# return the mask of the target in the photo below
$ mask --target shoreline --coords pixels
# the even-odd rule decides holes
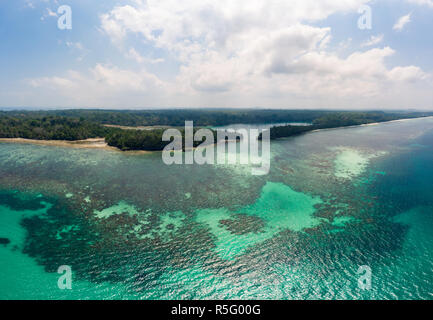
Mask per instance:
[[[46,146],[59,147],[64,147],[82,149],[97,149],[101,150],[112,151],[133,155],[145,154],[149,154],[160,151],[135,150],[123,151],[115,147],[110,146],[106,143],[104,138],[91,138],[83,140],[67,141],[69,140],[43,140],[20,138],[0,138],[0,143],[8,143],[29,144]]]
[[[118,150],[117,148],[108,146],[104,138],[93,138],[82,140],[69,141],[67,140],[43,140],[20,138],[0,138],[0,142],[7,143],[31,144],[38,145],[50,146],[65,147],[77,148],[88,149],[97,149],[114,150]]]
[[[69,140],[43,140],[20,138],[0,138],[0,143],[9,143],[28,144],[48,146],[61,147],[66,147],[82,149],[98,149],[103,150],[120,152],[126,154],[136,155],[141,154],[149,154],[163,152],[161,151],[132,150],[126,151],[121,150],[115,147],[110,146],[105,142],[105,138],[91,138],[83,140],[67,141]],[[322,131],[339,129],[348,128],[352,128],[366,126],[370,126],[388,123],[399,122],[421,119],[433,118],[433,116],[428,116],[424,117],[414,118],[399,119],[381,122],[349,126],[341,127],[330,128],[320,129],[316,129],[305,133],[310,133]],[[282,137],[277,139],[291,138],[289,137]]]
[[[424,116],[426,117],[408,118],[400,119],[378,122],[363,124],[347,126],[336,127],[332,128],[327,128],[311,130],[310,132],[317,132],[322,131],[339,129],[350,128],[362,127],[369,126],[374,126],[378,125],[383,124],[398,122],[402,122],[414,120],[425,119],[429,118],[433,118],[433,116]]]
[[[427,116],[423,117],[411,118],[406,118],[393,120],[381,122],[378,122],[366,124],[359,125],[362,126],[368,126],[377,125],[385,123],[403,122],[413,120],[425,119],[429,118],[433,118],[433,116]]]

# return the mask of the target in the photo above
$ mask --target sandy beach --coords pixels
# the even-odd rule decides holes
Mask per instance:
[[[108,146],[104,138],[97,138],[82,140],[73,141],[59,140],[39,140],[19,138],[0,138],[0,142],[14,143],[33,144],[51,146],[71,147],[76,148],[84,148],[101,149],[114,150],[118,150],[117,148]]]
[[[130,154],[147,154],[162,151],[153,151],[137,150],[123,151],[115,147],[111,147],[106,143],[104,138],[94,138],[83,140],[70,141],[64,140],[42,140],[19,138],[0,138],[0,142],[9,143],[15,143],[30,144],[50,146],[65,147],[79,148],[86,149],[100,149],[120,152]],[[373,123],[351,126],[334,128],[320,129],[313,130],[310,132],[314,132],[326,130],[331,130],[345,128],[350,128],[362,126],[372,126],[387,123],[408,121],[417,119],[421,118],[410,118],[406,119],[401,119],[382,122]],[[423,117],[424,118],[433,118],[433,116]],[[118,126],[106,125],[112,127],[122,127]]]
[[[18,138],[0,138],[0,143],[13,143],[30,144],[50,146],[57,147],[66,147],[86,149],[99,149],[112,151],[121,152],[125,154],[136,155],[153,153],[159,151],[132,150],[128,151],[123,151],[115,147],[111,147],[106,143],[104,138],[94,138],[83,140],[72,141],[62,140],[41,140]]]
[[[412,118],[408,118],[393,120],[385,121],[381,122],[377,122],[365,124],[356,125],[339,127],[332,128],[318,129],[313,130],[310,132],[316,132],[329,130],[342,129],[353,128],[357,127],[374,126],[382,124],[398,122],[402,122],[420,119],[433,118],[433,116],[428,116],[424,117]]]

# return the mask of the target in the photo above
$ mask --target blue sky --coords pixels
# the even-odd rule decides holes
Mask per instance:
[[[258,0],[219,1],[201,0],[62,1],[44,0],[0,0],[0,107],[87,108],[114,108],[121,109],[187,107],[193,108],[222,107],[384,109],[433,109],[433,0],[294,0],[290,1]],[[72,30],[59,30],[57,23],[60,16],[56,10],[62,5],[70,6],[72,13]],[[357,9],[366,4],[372,13],[371,29],[359,29],[358,20],[361,15]]]

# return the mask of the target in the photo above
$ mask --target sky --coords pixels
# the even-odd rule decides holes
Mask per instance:
[[[0,0],[0,108],[93,108],[116,109],[207,108],[349,109],[402,109],[433,110],[433,0],[168,0],[93,1],[85,0]],[[70,19],[65,13],[64,6],[70,9]]]

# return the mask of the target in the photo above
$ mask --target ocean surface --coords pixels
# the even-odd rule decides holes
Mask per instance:
[[[0,143],[0,299],[433,299],[433,118],[426,118],[341,129],[325,130],[272,142],[270,173],[263,176],[253,176],[249,167],[241,165],[188,165],[168,166],[163,163],[160,153],[123,153],[114,151]],[[72,290],[60,290],[58,268],[64,264],[72,268]],[[360,287],[358,269],[366,265],[371,271],[371,288]]]

